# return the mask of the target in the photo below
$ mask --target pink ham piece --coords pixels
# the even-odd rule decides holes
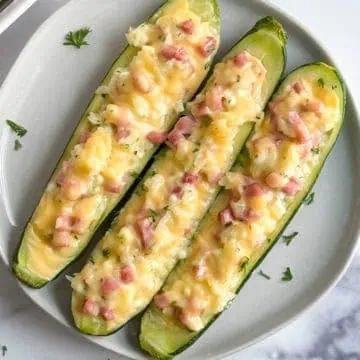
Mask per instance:
[[[123,187],[122,183],[110,182],[105,182],[104,186],[104,190],[108,192],[116,194],[121,192],[121,191]]]
[[[60,248],[62,248],[70,246],[71,242],[73,239],[73,238],[69,232],[65,231],[55,231],[52,239],[52,243],[55,247]]]
[[[248,222],[256,221],[260,218],[259,214],[254,210],[250,208],[247,208],[239,209],[234,202],[230,201],[229,205],[230,205],[231,212],[234,219],[241,221]]]
[[[288,195],[291,196],[295,195],[296,193],[302,189],[302,185],[299,181],[299,180],[294,177],[291,177],[288,183],[282,189],[283,192]]]
[[[151,247],[154,235],[154,225],[152,219],[148,217],[144,218],[142,218],[137,221],[136,226],[138,232],[140,236],[143,249],[147,250]]]
[[[170,145],[176,147],[180,141],[184,138],[184,135],[186,135],[190,134],[195,124],[195,123],[194,119],[190,116],[182,116],[178,121],[173,130],[169,133],[168,137],[168,141]]]
[[[134,281],[135,279],[135,271],[133,266],[131,265],[126,265],[122,267],[120,271],[120,277],[122,282],[126,284],[128,284]]]
[[[93,316],[95,317],[99,315],[100,309],[100,308],[97,302],[96,302],[90,298],[86,298],[82,308],[82,312],[87,315]]]
[[[111,321],[115,319],[115,316],[113,310],[107,307],[101,307],[100,312],[101,316],[107,321]]]
[[[58,186],[62,186],[63,183],[66,177],[67,170],[68,171],[71,167],[71,163],[68,161],[64,161],[62,165],[62,167],[60,171],[56,177],[56,179],[55,181]]]
[[[323,108],[322,103],[318,101],[310,101],[308,102],[302,106],[302,110],[308,112],[313,112],[319,117],[321,116]]]
[[[205,101],[206,106],[210,109],[211,112],[215,112],[220,111],[223,109],[223,103],[224,91],[222,87],[220,86],[213,86],[206,92]]]
[[[185,172],[183,176],[182,181],[185,184],[195,184],[197,181],[199,177],[199,175],[198,174],[194,174],[190,172]]]
[[[233,61],[235,65],[241,68],[249,62],[248,54],[244,52],[241,52],[233,58]]]
[[[234,219],[232,213],[231,209],[227,208],[224,208],[219,214],[219,220],[221,225],[224,226],[225,226],[232,223]]]
[[[300,82],[296,82],[293,86],[294,91],[298,94],[301,94],[305,89],[304,85]]]
[[[244,192],[245,196],[249,198],[253,197],[262,196],[265,192],[264,187],[260,184],[256,183],[252,183],[254,184],[247,185],[244,190]]]
[[[192,105],[191,110],[191,111],[193,115],[196,119],[206,116],[210,114],[210,110],[206,104],[204,100],[203,102],[202,102]]]
[[[195,29],[193,21],[190,19],[181,23],[178,27],[185,33],[191,35],[194,33]]]
[[[216,49],[217,45],[217,40],[213,37],[208,36],[204,42],[203,44],[199,45],[198,49],[200,53],[202,56],[207,57],[211,55]]]
[[[196,316],[200,315],[201,311],[201,305],[198,300],[195,296],[190,296],[192,297],[188,298],[186,308],[188,312],[192,315]]]
[[[154,131],[152,131],[147,134],[147,138],[151,143],[156,144],[161,144],[165,142],[167,138],[167,134],[165,133]]]
[[[273,172],[268,175],[267,176],[265,179],[266,184],[271,188],[276,189],[281,188],[283,183],[283,177],[279,174],[275,172]]]
[[[81,220],[77,217],[69,215],[61,215],[63,216],[59,216],[56,220],[55,227],[56,230],[62,231],[77,232],[79,229],[79,227]]]
[[[86,131],[81,132],[79,139],[79,143],[82,144],[86,143],[86,141],[90,138],[91,134],[89,131],[85,130]]]
[[[118,141],[124,139],[128,137],[131,133],[129,129],[123,126],[118,126],[116,132],[116,138]]]
[[[174,60],[183,62],[187,60],[188,58],[186,51],[182,48],[171,45],[165,45],[161,51],[161,56],[167,60]]]
[[[81,181],[77,178],[73,176],[69,176],[64,178],[61,185],[64,193],[64,196],[69,200],[73,201],[77,200],[87,193],[87,183],[83,181]]]
[[[164,293],[158,293],[154,298],[154,303],[156,307],[162,310],[166,308],[170,305],[170,300],[166,294]]]
[[[171,193],[175,195],[178,199],[181,199],[182,198],[184,194],[184,190],[183,189],[180,185],[175,185],[172,189]]]
[[[309,132],[304,122],[296,111],[290,111],[288,114],[288,119],[294,130],[296,134],[296,139],[301,143],[306,143],[308,140],[309,136]]]
[[[105,296],[107,296],[113,293],[114,291],[118,289],[120,285],[118,281],[114,278],[113,277],[109,277],[102,280],[102,291]]]

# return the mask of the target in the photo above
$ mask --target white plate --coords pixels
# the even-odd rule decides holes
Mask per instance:
[[[34,4],[36,0],[13,0],[4,10],[0,12],[0,34],[4,31],[24,13],[28,8]],[[1,8],[1,3],[0,6]]]
[[[4,84],[0,96],[0,120],[2,124],[7,119],[12,119],[25,125],[30,131],[23,139],[24,148],[17,152],[13,151],[14,136],[4,125],[1,141],[1,188],[3,201],[0,210],[0,250],[5,262],[9,263],[26,220],[39,199],[43,188],[75,125],[95,89],[113,60],[125,44],[125,33],[131,24],[137,24],[161,4],[161,0],[138,0],[135,8],[133,0],[109,0],[102,2],[95,0],[73,0],[50,18],[36,33],[22,52]],[[261,338],[287,323],[311,305],[333,285],[345,270],[354,252],[359,229],[359,154],[357,143],[359,136],[359,120],[353,102],[349,99],[345,124],[342,134],[315,188],[316,195],[315,202],[310,206],[302,209],[288,228],[287,233],[296,230],[301,233],[288,248],[280,242],[260,267],[273,276],[270,282],[254,274],[243,289],[230,309],[223,314],[198,342],[178,358],[188,359],[221,358]],[[283,23],[290,35],[288,50],[288,70],[306,62],[323,60],[331,62],[330,58],[309,33],[280,11],[261,1],[247,0],[221,0],[222,24],[222,45],[219,57],[225,53],[260,17],[273,14]],[[42,308],[66,326],[72,326],[70,311],[70,287],[63,275],[42,290],[32,290],[23,286],[23,290]],[[136,359],[144,358],[137,345],[136,335],[138,326],[136,320],[116,334],[104,338],[86,337],[92,341],[118,353]],[[90,45],[79,50],[61,45],[65,32],[87,25],[94,29],[89,38]],[[294,281],[283,284],[280,279],[285,266],[290,266],[294,274]],[[83,262],[84,258],[66,272],[71,273],[80,268]]]

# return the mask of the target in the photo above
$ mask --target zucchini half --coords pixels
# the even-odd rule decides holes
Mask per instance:
[[[311,190],[322,168],[336,141],[343,123],[346,95],[342,80],[334,68],[324,63],[315,63],[299,67],[289,74],[273,97],[281,95],[289,84],[293,84],[304,78],[320,81],[324,86],[334,90],[339,102],[336,123],[329,135],[325,144],[321,146],[317,164],[311,169],[309,176],[305,177],[302,190],[297,193],[292,199],[286,203],[286,212],[276,224],[276,229],[264,243],[247,258],[244,264],[230,281],[231,285],[223,289],[234,294],[221,311],[206,317],[203,321],[204,327],[197,331],[190,331],[172,316],[166,316],[152,303],[143,316],[141,322],[141,330],[139,338],[142,349],[158,359],[168,359],[184,350],[194,343],[230,304],[234,297],[240,290],[252,273],[261,262],[278,240],[286,227],[301,206],[303,200]],[[199,237],[209,229],[216,230],[218,215],[227,205],[230,197],[229,191],[224,190],[219,195],[207,215],[202,222],[197,233]],[[165,290],[178,279],[182,277],[187,261],[186,259],[177,266],[169,277],[163,288]],[[246,147],[240,155],[234,169],[248,169],[251,162]],[[193,244],[197,243],[195,237]]]
[[[60,259],[58,257],[56,266],[51,263],[51,256],[57,251],[48,246],[47,240],[39,240],[38,244],[34,239],[40,239],[32,224],[33,214],[24,231],[13,261],[13,270],[16,276],[20,281],[33,288],[40,288],[56,277],[69,265],[76,260],[87,246],[92,236],[101,224],[113,210],[123,197],[135,180],[135,176],[128,176],[123,185],[121,192],[107,197],[106,204],[98,214],[84,234],[78,236],[75,246],[69,254],[61,252]],[[191,11],[200,17],[202,23],[208,23],[215,33],[220,34],[220,18],[218,5],[216,0],[168,0],[142,25],[153,24],[162,16],[166,14],[168,8],[177,3],[181,5],[188,4]],[[59,172],[62,166],[71,156],[72,151],[81,138],[81,134],[96,127],[91,124],[88,119],[89,114],[100,112],[104,105],[109,103],[106,96],[97,91],[84,113],[53,173],[52,180]],[[128,67],[140,49],[129,44],[114,63],[101,84],[99,89],[108,85],[117,69]],[[47,270],[47,276],[44,276],[37,271],[33,271],[29,265],[29,260],[37,261],[34,256],[32,249],[43,246],[42,254],[46,259],[44,266]],[[137,158],[135,169],[128,169],[134,173],[140,173],[151,158],[159,146],[151,144],[146,149],[143,158]],[[181,101],[185,103],[192,97],[208,72],[208,67],[204,67],[204,71],[194,84],[186,89],[186,95]],[[180,112],[176,105],[166,117],[163,128],[157,130],[166,132],[174,125]],[[216,51],[206,60],[211,62],[215,55]]]
[[[119,217],[114,222],[110,230],[95,248],[91,258],[80,274],[76,276],[72,283],[74,289],[72,297],[72,312],[76,327],[83,333],[94,335],[108,335],[118,330],[128,321],[144,309],[161,286],[172,269],[180,258],[180,254],[186,251],[187,246],[201,219],[206,213],[209,207],[214,200],[219,190],[219,186],[215,184],[211,186],[209,191],[201,199],[201,206],[198,214],[192,213],[192,224],[190,229],[181,227],[181,235],[176,236],[176,244],[166,245],[159,242],[159,246],[171,246],[171,256],[161,260],[149,259],[147,265],[141,264],[151,275],[147,281],[156,284],[153,289],[142,290],[147,287],[142,283],[138,284],[136,299],[129,307],[128,296],[120,291],[117,298],[111,300],[112,304],[120,302],[125,310],[119,316],[120,320],[110,324],[99,316],[90,316],[81,311],[86,299],[99,295],[91,292],[88,286],[84,288],[83,283],[88,275],[92,280],[95,274],[103,274],[102,270],[105,266],[109,266],[108,259],[112,256],[115,263],[116,256],[120,256],[117,248],[126,247],[120,234],[128,219],[134,218],[141,210],[145,197],[143,197],[144,186],[151,177],[167,168],[171,167],[175,160],[174,150],[164,149],[150,168],[130,199],[120,213]],[[231,58],[244,50],[261,60],[267,71],[259,105],[263,109],[279,81],[284,70],[286,59],[285,54],[286,34],[281,25],[273,17],[268,17],[259,21],[255,26],[230,52],[224,60]],[[253,127],[255,116],[251,120],[233,130],[237,132],[233,142],[231,159],[227,160],[226,168],[230,169]],[[171,217],[172,209],[162,203],[164,196],[161,192],[156,202],[156,206],[165,206],[162,218]],[[204,133],[199,140],[199,146],[207,141]],[[107,254],[107,260],[103,259],[104,249],[108,253],[111,248],[111,255]],[[160,263],[155,267],[150,265],[150,261]],[[205,87],[211,84],[212,76]],[[143,257],[151,256],[151,251]],[[177,207],[178,211],[185,211]],[[171,177],[175,176],[172,171]],[[116,266],[120,265],[118,260]]]

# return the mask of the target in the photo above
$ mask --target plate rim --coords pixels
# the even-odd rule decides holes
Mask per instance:
[[[358,219],[352,236],[352,241],[349,247],[349,252],[342,264],[340,264],[334,275],[312,298],[301,305],[299,310],[292,315],[288,315],[286,320],[281,321],[270,329],[246,342],[240,345],[234,347],[230,350],[218,355],[208,357],[209,360],[220,360],[235,354],[246,348],[267,338],[289,325],[307,312],[329,293],[336,285],[348,269],[356,253],[360,247],[360,219]],[[309,28],[293,15],[270,0],[251,0],[285,19],[313,41],[317,48],[322,51],[326,58],[335,66],[343,81],[346,87],[348,100],[354,113],[354,117],[353,121],[357,122],[360,130],[360,108],[358,103],[353,95],[352,90],[348,85],[347,79],[343,74],[332,51],[327,48]],[[50,26],[62,12],[66,12],[77,0],[71,0],[59,8],[44,21],[40,25],[28,40],[10,69],[0,88],[0,98],[10,80],[21,64],[21,63],[31,49],[33,43],[43,36]],[[137,359],[124,348],[121,353],[109,344],[105,344],[99,343],[98,338],[82,334],[69,324],[44,307],[32,296],[32,292],[37,290],[29,288],[16,279],[18,285],[29,299],[41,310],[69,330],[92,343],[114,352],[119,355],[135,360]],[[12,272],[9,259],[0,249],[0,258],[7,268]],[[3,139],[7,132],[2,128],[0,139]],[[4,204],[4,200],[0,191],[0,202]],[[2,161],[0,165],[0,170],[2,170]]]

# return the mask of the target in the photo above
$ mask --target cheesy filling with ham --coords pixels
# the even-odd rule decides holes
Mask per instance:
[[[120,214],[116,222],[94,250],[91,260],[73,280],[73,308],[81,313],[106,322],[106,329],[110,330],[120,326],[145,307],[160,288],[167,275],[179,258],[185,257],[188,240],[199,221],[204,215],[219,189],[218,182],[231,166],[237,154],[236,141],[242,125],[261,116],[261,96],[263,87],[266,83],[266,70],[260,61],[246,52],[242,52],[215,66],[212,77],[205,88],[189,106],[189,115],[181,117],[172,131],[168,134],[149,133],[153,141],[166,142],[169,147],[154,164],[144,181]]]
[[[228,302],[234,298],[239,282],[239,278],[246,267],[246,263],[252,259],[277,229],[277,225],[287,211],[287,207],[302,188],[314,167],[319,163],[321,150],[326,144],[332,130],[339,120],[339,101],[333,89],[324,86],[322,81],[304,78],[288,86],[283,93],[272,101],[264,121],[256,126],[255,134],[247,145],[249,156],[249,165],[229,173],[221,180],[221,184],[225,189],[210,214],[206,222],[193,241],[190,255],[171,275],[161,293],[155,296],[154,304],[166,316],[177,319],[182,325],[192,331],[198,331],[204,328],[212,317],[223,310]]]
[[[127,36],[130,45],[137,48],[137,53],[127,67],[116,69],[107,86],[101,86],[97,91],[106,101],[98,113],[90,112],[88,116],[89,124],[80,136],[78,144],[74,146],[70,156],[62,164],[51,180],[27,228],[27,268],[44,279],[51,279],[79,250],[92,234],[92,230],[103,217],[118,201],[119,195],[123,193],[136,174],[139,162],[147,156],[154,147],[165,140],[165,136],[162,132],[167,130],[167,117],[183,111],[183,102],[200,84],[206,73],[208,65],[218,46],[219,40],[215,29],[190,10],[188,2],[183,0],[174,0],[164,11],[154,24],[146,24],[130,30]]]

